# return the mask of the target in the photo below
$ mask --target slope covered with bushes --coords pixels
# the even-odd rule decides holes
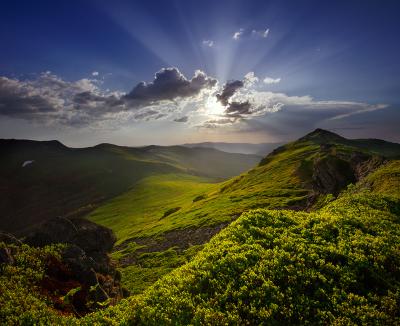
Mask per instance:
[[[383,194],[363,188],[356,189],[358,185],[350,188],[320,210],[308,213],[285,210],[272,210],[260,209],[247,212],[213,238],[193,260],[164,277],[141,295],[132,297],[114,306],[79,319],[64,316],[59,322],[68,323],[91,324],[96,322],[109,324],[127,322],[140,325],[187,324],[283,324],[369,324],[394,325],[400,323],[400,194],[396,185],[390,189],[391,195]],[[42,305],[24,312],[24,318],[45,318]],[[381,169],[392,169],[399,166],[399,161]],[[49,316],[55,314],[50,305],[48,309]]]
[[[43,293],[42,282],[47,276],[48,256],[60,257],[59,251],[47,248],[36,249],[23,245],[1,245],[0,254],[3,263],[0,272],[0,302],[0,322],[20,324],[67,324],[198,325],[203,324],[222,325],[355,324],[400,325],[400,161],[383,157],[376,147],[372,153],[362,148],[354,148],[340,138],[319,131],[280,148],[272,153],[256,168],[222,184],[197,184],[196,178],[173,174],[145,179],[140,192],[132,192],[117,198],[92,215],[93,220],[104,219],[111,227],[116,226],[120,240],[113,257],[127,263],[122,276],[132,286],[134,295],[104,309],[81,316],[68,309],[60,310],[57,301],[69,305],[74,293]],[[142,211],[136,211],[133,203],[143,203]],[[153,204],[147,194],[160,197]],[[145,214],[151,222],[149,226],[140,217]],[[169,194],[174,194],[174,201],[169,202]],[[118,222],[118,215],[127,217]],[[129,223],[129,214],[135,218]]]
[[[400,227],[398,200],[368,193],[344,196],[315,214],[289,211],[257,210],[245,214],[214,238],[194,260],[161,280],[146,292],[144,297],[132,311],[131,320],[139,324],[169,323],[176,324],[308,324],[322,323],[327,324],[396,324],[400,322]]]
[[[377,141],[371,141],[371,150],[368,150],[368,140],[359,141],[349,140],[333,133],[318,129],[296,141],[280,147],[264,158],[258,166],[236,177],[218,184],[209,184],[203,179],[176,174],[160,175],[145,178],[131,190],[105,203],[88,215],[89,219],[112,229],[117,236],[117,245],[113,256],[120,261],[123,283],[133,293],[140,293],[149,285],[176,266],[187,261],[187,247],[204,244],[218,231],[247,211],[260,208],[273,209],[314,210],[322,206],[350,184],[362,179],[384,163],[389,149],[391,154],[400,153],[399,145],[383,142],[381,147],[374,146]],[[159,257],[174,257],[174,263],[154,263],[154,259],[149,259],[150,254]],[[194,232],[200,235],[194,238]],[[159,261],[166,262],[166,258]],[[357,147],[361,142],[363,146]]]

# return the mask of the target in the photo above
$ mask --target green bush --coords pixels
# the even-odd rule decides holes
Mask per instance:
[[[330,204],[318,213],[307,213],[288,211],[257,210],[245,214],[214,238],[194,260],[171,273],[148,290],[132,312],[131,320],[138,324],[316,324],[399,324],[400,288],[400,237],[399,218],[392,213],[393,199],[365,193],[361,195],[345,196]]]

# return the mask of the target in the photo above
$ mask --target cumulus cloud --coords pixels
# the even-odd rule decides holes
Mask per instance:
[[[187,78],[175,68],[164,68],[155,74],[154,80],[148,83],[142,82],[138,84],[127,94],[115,91],[102,90],[101,80],[86,78],[75,81],[66,81],[48,71],[28,80],[0,77],[0,116],[27,120],[47,124],[55,124],[79,127],[89,126],[95,128],[119,126],[139,121],[162,120],[171,121],[209,128],[237,127],[245,125],[249,128],[262,125],[261,121],[270,128],[279,126],[284,129],[284,125],[295,127],[325,122],[340,125],[340,119],[346,119],[354,115],[384,109],[388,105],[346,101],[324,101],[316,100],[310,96],[292,96],[282,93],[266,91],[265,80],[261,80],[252,72],[247,73],[242,80],[233,80],[221,85],[213,78],[200,71],[196,71],[191,79]],[[281,79],[272,79],[277,82]],[[275,125],[270,121],[276,121]]]
[[[232,116],[230,115],[239,116],[251,114],[251,105],[249,101],[241,102],[236,102],[234,101],[230,103],[229,104],[226,109],[226,114]]]
[[[383,109],[388,106],[384,104],[371,104],[359,102],[347,101],[319,101],[314,99],[310,96],[290,96],[283,93],[271,92],[260,89],[259,80],[252,71],[245,75],[244,80],[238,80],[230,81],[223,85],[222,90],[215,95],[218,102],[221,103],[222,109],[216,111],[213,119],[205,119],[200,126],[206,128],[217,128],[225,126],[231,126],[239,124],[243,122],[248,126],[255,126],[252,122],[261,119],[267,116],[271,119],[276,119],[276,117],[283,117],[288,121],[288,125],[294,121],[301,121],[305,126],[313,121],[332,121],[345,118],[357,114]],[[275,78],[272,83],[280,82],[280,78]]]
[[[224,105],[228,105],[229,101],[230,98],[234,95],[236,91],[243,87],[244,85],[243,81],[239,80],[234,80],[232,81],[228,81],[224,86],[221,93],[217,94],[216,96],[219,101]]]
[[[244,77],[244,83],[246,87],[250,87],[259,82],[259,78],[257,76],[256,77],[254,72],[248,72]]]
[[[281,78],[275,78],[269,77],[265,77],[263,81],[266,84],[276,84],[280,82],[281,80]]]
[[[95,71],[93,71],[92,74],[92,76],[98,76],[99,74],[99,72]]]
[[[205,90],[213,88],[217,83],[216,79],[211,78],[198,69],[192,78],[188,79],[175,68],[165,68],[156,73],[154,81],[149,83],[142,82],[135,86],[129,94],[101,90],[101,80],[84,78],[73,82],[66,81],[49,72],[42,73],[37,78],[29,80],[21,80],[4,77],[0,77],[0,115],[45,123],[78,126],[114,120],[122,121],[131,121],[167,118],[175,113],[179,113],[179,106],[175,101],[180,98],[180,102],[193,101]]]
[[[202,43],[203,45],[209,47],[213,47],[215,43],[214,41],[210,40],[203,40]]]
[[[232,38],[235,40],[239,40],[243,34],[244,33],[244,29],[242,28],[241,28],[233,34]]]
[[[138,105],[144,105],[164,100],[173,100],[177,98],[181,98],[190,97],[198,94],[205,89],[215,87],[217,80],[208,76],[203,72],[199,70],[196,71],[193,77],[189,80],[176,68],[163,68],[155,74],[153,82],[148,83],[142,82],[135,86],[132,91],[125,96],[126,100],[132,101]]]

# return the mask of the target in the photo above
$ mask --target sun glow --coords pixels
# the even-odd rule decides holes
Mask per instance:
[[[215,96],[209,96],[205,103],[206,113],[208,115],[213,116],[218,115],[216,116],[223,115],[223,114],[225,110],[224,106],[219,102]]]

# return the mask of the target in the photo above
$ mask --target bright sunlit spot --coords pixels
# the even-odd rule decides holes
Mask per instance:
[[[223,115],[223,114],[225,110],[224,106],[221,104],[215,96],[209,96],[207,100],[206,101],[205,107],[206,109],[206,114],[210,116],[218,116]]]

